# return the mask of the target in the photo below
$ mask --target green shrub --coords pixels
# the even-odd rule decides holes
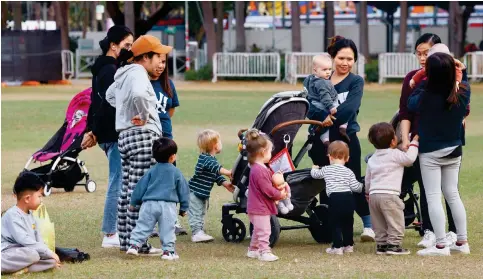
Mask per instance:
[[[366,80],[369,82],[378,82],[379,78],[378,67],[378,60],[376,59],[374,59],[365,65],[365,70]]]
[[[212,67],[208,65],[206,65],[202,67],[197,71],[193,70],[189,70],[185,72],[185,80],[190,81],[210,80],[211,80],[212,76]]]

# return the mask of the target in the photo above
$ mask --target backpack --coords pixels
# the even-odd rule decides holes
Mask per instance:
[[[61,262],[79,263],[90,259],[90,254],[79,251],[77,248],[64,248],[56,247],[54,252],[58,255]]]

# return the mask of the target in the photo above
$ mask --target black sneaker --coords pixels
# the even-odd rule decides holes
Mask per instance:
[[[411,252],[407,249],[402,248],[400,245],[388,245],[387,248],[386,254],[391,255],[409,255],[410,253]]]
[[[387,245],[377,245],[376,248],[376,254],[379,255],[385,255],[387,251]]]

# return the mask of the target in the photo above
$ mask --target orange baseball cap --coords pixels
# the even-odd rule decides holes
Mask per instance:
[[[172,46],[163,45],[159,39],[151,35],[142,35],[134,42],[131,48],[131,50],[133,53],[134,57],[147,53],[152,52],[160,54],[167,54],[172,50]]]

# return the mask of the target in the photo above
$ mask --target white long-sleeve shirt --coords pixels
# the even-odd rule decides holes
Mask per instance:
[[[324,179],[326,184],[326,191],[328,197],[331,193],[338,192],[362,192],[362,184],[356,178],[353,172],[348,168],[342,165],[336,164],[325,166],[319,169],[311,169],[311,176],[316,179]]]
[[[44,243],[39,232],[37,223],[31,213],[28,214],[16,206],[13,206],[2,216],[1,221],[2,226],[1,233],[1,251],[14,247],[26,247],[37,251],[41,259],[46,259],[53,258],[54,252],[49,249]]]
[[[365,180],[365,190],[366,194],[391,194],[400,195],[401,191],[401,187],[404,170],[404,167],[408,167],[412,165],[416,159],[418,154],[418,141],[412,141],[407,152],[404,152],[398,149],[379,149],[372,155],[367,164]]]

